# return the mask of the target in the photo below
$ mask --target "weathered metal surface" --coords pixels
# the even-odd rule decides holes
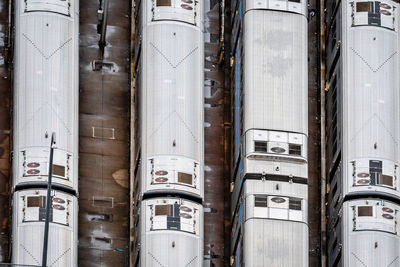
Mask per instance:
[[[325,198],[326,192],[326,146],[325,142],[326,138],[326,131],[325,129],[326,125],[325,102],[326,99],[325,94],[325,74],[326,76],[325,63],[326,60],[325,55],[325,23],[323,23],[325,20],[325,0],[320,0],[317,4],[319,12],[319,24],[318,22],[319,30],[319,50],[320,58],[319,62],[320,66],[320,76],[319,80],[320,84],[320,149],[321,153],[320,160],[321,165],[320,170],[320,177],[321,175],[320,184],[320,202],[321,212],[320,216],[321,240],[321,249],[320,266],[325,267],[326,265],[327,254],[326,247],[327,247],[326,240],[327,239],[326,232],[327,225],[326,224],[326,202]]]
[[[308,55],[308,119],[309,133],[308,146],[309,198],[309,266],[315,267],[320,266],[321,262],[321,201],[320,160],[321,158],[320,149],[320,75],[319,32],[320,28],[319,15],[319,6],[320,4],[318,0],[310,0],[308,6]]]
[[[80,131],[79,150],[80,148],[79,170],[79,266],[113,266],[128,266],[129,256],[129,148],[130,90],[130,67],[129,63],[130,47],[130,2],[122,0],[110,1],[107,22],[106,44],[103,57],[99,45],[100,36],[97,32],[98,19],[97,14],[100,5],[98,0],[80,1]],[[99,70],[93,72],[93,66]],[[97,64],[92,64],[95,59]]]
[[[7,47],[9,38],[8,33],[9,7],[9,0],[0,0],[0,262],[8,262],[9,258],[9,253],[8,249],[9,245],[9,194],[10,172],[10,130],[11,90],[11,78],[7,62],[8,49]]]
[[[231,11],[229,7],[231,7],[231,0],[222,0],[223,10],[221,13],[221,19],[222,23],[221,28],[223,32],[223,39],[229,41],[224,42],[223,53],[222,53],[224,73],[225,78],[224,81],[224,104],[225,108],[224,113],[224,124],[225,128],[224,130],[225,146],[224,150],[225,160],[225,169],[226,177],[230,178],[224,180],[224,191],[225,199],[224,208],[225,206],[224,215],[224,223],[225,227],[224,236],[224,256],[226,259],[223,266],[227,267],[231,265],[230,258],[231,260],[231,179],[233,171],[230,167],[232,165],[231,158],[232,126],[231,87],[231,78],[230,80],[231,70],[230,62],[231,56],[231,49],[230,45],[231,35],[231,16],[230,18]]]
[[[308,73],[308,88],[309,102],[308,106],[309,122],[309,140],[308,153],[309,175],[309,225],[310,229],[309,236],[309,246],[310,250],[309,257],[309,266],[321,266],[321,204],[320,181],[320,100],[319,95],[320,91],[320,73],[319,32],[320,28],[319,13],[320,1],[311,0],[309,4],[308,47],[309,54]],[[230,40],[229,34],[231,31],[230,18],[225,21],[225,39]],[[230,58],[228,42],[225,42],[226,60]],[[225,75],[226,88],[228,88],[229,78],[229,74]],[[231,0],[226,0],[224,5],[231,7]],[[231,14],[231,10],[227,9],[226,14],[229,18]],[[225,228],[230,230],[230,225]]]
[[[204,250],[206,266],[226,266],[229,262],[229,255],[225,255],[225,239],[231,240],[229,236],[225,236],[225,230],[231,226],[226,225],[224,215],[225,215],[226,203],[230,203],[229,196],[229,169],[225,168],[230,165],[226,163],[226,155],[229,159],[229,153],[226,153],[226,146],[230,144],[225,138],[231,134],[225,134],[225,109],[228,108],[225,103],[224,72],[223,66],[218,64],[220,53],[220,16],[221,12],[220,7],[220,1],[212,1],[206,1],[205,30],[205,123],[205,196],[204,207],[206,211],[204,217],[205,227],[204,236]]]
[[[138,108],[137,101],[135,97],[135,93],[136,89],[135,84],[135,36],[136,27],[135,22],[135,4],[132,0],[131,7],[131,57],[130,61],[131,67],[131,100],[131,113],[130,136],[131,143],[130,150],[130,164],[131,168],[130,177],[130,222],[129,226],[130,238],[130,259],[129,266],[132,267],[134,266],[134,260],[133,253],[135,237],[134,234],[134,207],[134,186],[135,182],[134,178],[135,162],[139,152],[139,138],[137,138],[139,130],[138,123],[137,112]]]

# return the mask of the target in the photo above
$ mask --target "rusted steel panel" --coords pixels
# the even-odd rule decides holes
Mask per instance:
[[[10,131],[11,127],[10,123],[11,101],[11,79],[9,69],[7,63],[8,48],[7,47],[9,38],[8,34],[9,6],[9,1],[5,0],[0,0],[0,262],[9,262],[9,253],[8,249],[9,245],[9,225],[10,221],[9,196],[10,171]]]
[[[309,255],[309,266],[320,266],[321,250],[321,233],[320,229],[321,217],[321,211],[320,168],[321,168],[320,139],[320,73],[319,34],[319,6],[320,2],[317,0],[311,0],[309,3],[308,38],[308,53],[309,57],[308,66],[308,113],[309,131],[308,146],[309,194]]]
[[[108,15],[106,42],[103,59],[98,43],[100,36],[97,32],[99,1],[95,0],[80,1],[80,131],[79,148],[80,152],[79,169],[79,266],[128,266],[129,256],[129,148],[130,137],[129,133],[130,113],[130,68],[129,64],[130,48],[130,5],[129,1],[120,0],[110,1]],[[98,71],[93,71],[94,60],[98,63],[105,63]]]
[[[221,23],[220,15],[221,11],[220,6],[220,1],[208,1],[206,8],[209,8],[206,10],[205,35],[205,101],[205,192],[204,209],[205,207],[204,223],[205,221],[204,242],[205,266],[226,266],[229,261],[229,255],[225,255],[226,239],[230,240],[229,234],[226,237],[226,229],[230,226],[225,221],[225,212],[227,207],[229,211],[230,196],[229,187],[229,166],[226,162],[229,153],[226,153],[226,149],[230,144],[226,137],[231,135],[226,133],[225,122],[225,111],[231,107],[224,102],[226,96],[224,86],[225,75],[223,65],[219,65],[219,58],[221,50],[220,41],[220,31]]]

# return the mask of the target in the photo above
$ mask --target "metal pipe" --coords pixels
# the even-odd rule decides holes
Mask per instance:
[[[12,0],[9,0],[8,11],[8,28],[7,32],[8,38],[8,47],[12,46],[11,45],[11,35],[12,35],[11,31],[12,17]]]
[[[8,15],[7,28],[6,32],[4,36],[4,62],[6,65],[10,63],[10,59],[9,56],[11,48],[11,44],[12,26],[12,1],[10,0],[8,2]]]
[[[221,13],[220,14],[221,18],[220,19],[221,28],[220,26],[220,43],[219,52],[218,50],[219,56],[218,65],[222,65],[221,64],[224,58],[224,46],[225,28],[225,0],[222,0],[220,4]]]
[[[220,43],[223,43],[224,42],[225,30],[225,0],[222,0],[221,3],[221,27],[220,31],[221,29],[220,39]]]
[[[49,165],[48,182],[47,190],[46,207],[46,217],[45,221],[44,238],[43,250],[42,263],[42,267],[46,267],[47,265],[48,240],[49,232],[50,210],[51,205],[52,203],[51,194],[52,178],[53,160],[53,156],[56,140],[56,135],[54,131],[52,134],[51,140],[50,151]]]
[[[100,39],[99,44],[101,47],[105,47],[106,45],[105,38],[106,40],[106,34],[107,22],[108,14],[109,0],[104,0],[103,11],[103,16],[101,30],[101,35]]]

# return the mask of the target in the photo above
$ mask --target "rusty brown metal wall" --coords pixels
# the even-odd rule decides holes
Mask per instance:
[[[232,183],[231,179],[233,171],[231,168],[232,164],[231,160],[232,158],[232,122],[231,81],[231,77],[232,69],[231,71],[230,61],[232,53],[230,44],[232,28],[231,21],[231,0],[221,0],[223,7],[221,14],[221,23],[222,21],[221,29],[223,32],[224,44],[222,58],[224,60],[223,64],[225,80],[224,81],[224,104],[225,108],[224,113],[224,121],[225,131],[224,135],[225,139],[225,175],[230,178],[225,180],[224,185],[225,204],[224,217],[225,230],[224,235],[224,255],[226,259],[224,262],[225,267],[231,266],[231,223],[232,216],[231,209]]]
[[[10,167],[10,146],[11,138],[10,131],[11,127],[10,123],[11,101],[11,76],[7,62],[9,53],[8,47],[9,35],[8,27],[9,19],[9,1],[5,0],[0,0],[0,262],[9,262],[9,224],[10,222],[9,217],[10,213],[9,204],[9,189],[11,173]]]
[[[319,34],[320,30],[319,13],[319,0],[310,0],[308,6],[309,10],[308,37],[308,116],[309,126],[308,143],[309,193],[309,205],[308,209],[309,213],[309,267],[315,267],[320,266],[321,262],[321,186],[320,175],[321,171],[320,136],[320,73]]]
[[[104,66],[99,71],[93,71],[93,61],[102,59],[98,43],[100,36],[97,32],[97,11],[100,7],[99,0],[85,0],[80,2],[80,74],[79,171],[79,266],[90,267],[98,266],[107,267],[128,266],[129,258],[129,195],[130,95],[130,34],[131,30],[130,9],[130,1],[124,0],[116,0],[110,1],[109,8],[106,39],[106,46],[104,50]]]
[[[225,110],[226,110],[224,81],[225,77],[223,61],[220,61],[222,49],[221,44],[221,13],[222,9],[221,5],[221,1],[211,1],[205,1],[206,12],[205,17],[205,134],[205,176],[204,183],[205,189],[204,206],[205,210],[204,219],[204,244],[205,266],[224,267],[229,261],[229,255],[225,255],[226,246],[225,242],[225,238],[231,238],[224,233],[229,226],[225,222],[225,209],[229,207],[229,198],[230,192],[225,190],[229,187],[229,163],[226,162],[226,148],[231,143],[226,139],[225,116]]]

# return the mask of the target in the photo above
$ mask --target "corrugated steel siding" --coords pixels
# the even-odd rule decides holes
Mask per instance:
[[[15,131],[19,132],[14,141],[14,147],[16,151],[27,147],[38,146],[49,146],[49,138],[45,138],[45,130],[51,136],[52,131],[56,131],[58,149],[63,149],[74,153],[77,148],[77,101],[78,97],[76,68],[75,53],[77,46],[76,40],[74,40],[74,23],[69,18],[47,13],[36,14],[38,13],[30,13],[26,16],[21,16],[17,24],[20,30],[16,44],[15,69],[16,90],[14,100],[15,108]]]
[[[203,50],[200,37],[197,31],[190,27],[176,23],[172,24],[166,22],[146,27],[146,36],[144,42],[146,42],[146,55],[145,73],[146,87],[143,91],[143,117],[145,125],[142,144],[143,154],[147,156],[162,155],[172,155],[185,156],[200,162],[203,149],[203,124],[198,120],[202,119],[203,100],[202,75],[198,75],[203,71],[199,62],[203,60],[202,54]]]
[[[244,125],[245,130],[253,128],[268,129],[306,133],[308,129],[307,120],[307,90],[301,90],[307,87],[307,54],[303,52],[307,50],[307,36],[303,33],[307,32],[307,21],[305,17],[282,12],[259,10],[252,10],[247,13],[244,20],[244,61],[245,111]],[[250,42],[245,40],[253,40]]]
[[[308,226],[303,223],[278,220],[255,219],[251,219],[245,222],[244,231],[244,240],[245,260],[246,266],[258,267],[269,266],[280,267],[297,266],[308,267]]]

